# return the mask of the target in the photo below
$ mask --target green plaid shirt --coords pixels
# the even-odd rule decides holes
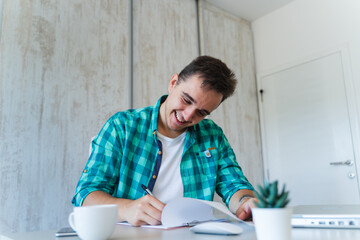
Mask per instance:
[[[145,195],[141,185],[149,186],[150,191],[153,187],[161,164],[161,142],[156,138],[157,124],[160,105],[167,97],[163,96],[154,106],[138,109],[133,109],[117,113],[108,120],[92,143],[92,152],[79,180],[72,202],[75,206],[81,206],[88,193],[99,190],[118,198],[137,199]],[[209,200],[213,200],[215,190],[227,205],[232,195],[240,189],[253,189],[252,185],[248,182],[236,160],[234,153],[220,127],[211,120],[205,119],[199,123],[189,128],[186,134],[184,148],[180,168],[185,197]]]

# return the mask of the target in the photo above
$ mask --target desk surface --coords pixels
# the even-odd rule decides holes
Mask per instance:
[[[117,225],[111,239],[133,239],[156,240],[161,239],[165,240],[169,239],[174,240],[220,240],[222,239],[231,240],[235,239],[240,240],[256,240],[256,233],[252,230],[247,230],[240,235],[234,236],[225,236],[215,235],[197,234],[193,233],[187,228],[183,228],[168,230],[141,228],[127,226]],[[310,229],[292,228],[292,240],[349,240],[360,239],[360,230],[334,229]],[[25,239],[30,240],[46,240],[50,239],[61,240],[78,240],[78,237],[71,237],[55,238],[55,230],[53,231],[30,232],[22,233],[0,234],[0,240],[21,240]]]

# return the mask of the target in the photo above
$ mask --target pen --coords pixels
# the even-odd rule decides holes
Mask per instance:
[[[154,196],[152,193],[145,185],[141,184],[141,186],[144,190],[146,193],[147,194],[151,196]]]

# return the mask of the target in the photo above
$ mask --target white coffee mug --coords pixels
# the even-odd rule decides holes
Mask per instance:
[[[118,207],[114,204],[110,204],[108,205],[98,205],[78,207],[74,207],[73,212],[69,216],[68,220],[70,225],[77,233],[80,238],[84,240],[103,240],[109,238],[112,234],[115,228],[117,221],[117,213]]]

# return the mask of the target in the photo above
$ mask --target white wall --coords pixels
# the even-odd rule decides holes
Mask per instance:
[[[253,22],[252,26],[254,37],[254,43],[257,75],[272,70],[279,67],[317,54],[339,46],[346,44],[349,49],[354,82],[359,86],[360,82],[360,41],[360,1],[356,0],[297,0]]]
[[[258,76],[278,70],[285,66],[300,62],[307,59],[311,59],[338,48],[343,48],[347,50],[349,56],[346,56],[346,65],[349,69],[349,76],[352,87],[347,89],[347,96],[351,108],[349,108],[353,134],[353,139],[358,140],[355,143],[355,154],[359,161],[358,137],[360,104],[360,27],[360,1],[356,0],[297,0],[253,22],[252,26],[254,37],[254,42],[256,65],[256,71]]]

